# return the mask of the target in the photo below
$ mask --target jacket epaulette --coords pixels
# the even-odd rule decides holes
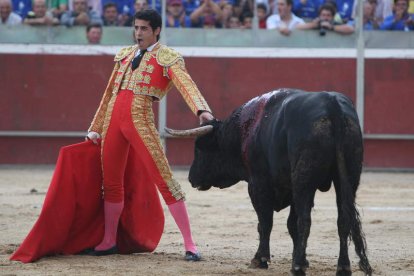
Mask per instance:
[[[180,53],[173,49],[163,45],[163,47],[162,45],[158,51],[157,50],[156,59],[158,64],[164,67],[168,67],[174,64],[179,60],[183,61],[183,57]]]
[[[114,61],[120,61],[130,54],[132,52],[136,50],[137,45],[132,45],[134,46],[131,46],[123,48],[118,52],[114,58]]]

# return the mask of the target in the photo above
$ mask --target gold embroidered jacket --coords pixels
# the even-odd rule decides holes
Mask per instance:
[[[138,49],[137,45],[124,48],[115,56],[114,60],[116,63],[101,101],[90,127],[87,131],[93,131],[101,134],[103,129],[103,125],[108,107],[108,104],[112,96],[125,89],[130,90],[137,95],[144,95],[152,97],[157,100],[162,99],[174,84],[192,111],[196,116],[199,111],[211,111],[208,105],[195,84],[186,70],[184,60],[180,54],[174,50],[164,45],[158,43],[153,50],[145,53],[138,68],[132,72],[130,64]]]

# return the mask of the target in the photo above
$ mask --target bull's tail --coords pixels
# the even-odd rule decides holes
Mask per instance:
[[[350,226],[349,240],[353,240],[355,250],[360,259],[359,266],[366,274],[370,275],[373,273],[367,257],[367,246],[364,233],[362,229],[360,215],[356,207],[355,201],[356,191],[358,187],[361,170],[360,164],[353,164],[357,162],[347,162],[347,154],[345,154],[346,148],[344,142],[344,138],[347,134],[346,125],[349,121],[345,116],[336,98],[332,97],[333,106],[335,111],[331,114],[335,114],[333,120],[336,149],[336,156],[337,170],[340,189],[339,188],[341,206],[337,207],[342,209],[343,220],[345,224]],[[349,155],[355,155],[352,151]]]

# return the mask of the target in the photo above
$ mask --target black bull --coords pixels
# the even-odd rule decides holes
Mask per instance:
[[[340,249],[337,267],[337,275],[351,275],[351,269],[348,254],[348,239],[353,240],[356,252],[360,259],[359,266],[367,274],[373,273],[366,254],[366,243],[355,201],[356,193],[359,184],[363,158],[363,141],[357,115],[351,101],[341,93],[329,92],[310,93],[289,89],[281,89],[255,98],[238,108],[224,121],[214,121],[209,123],[214,130],[196,139],[195,156],[189,174],[189,180],[193,187],[204,190],[214,187],[225,188],[233,185],[242,180],[247,181],[250,198],[258,217],[259,247],[251,263],[252,267],[267,268],[270,257],[269,240],[273,223],[273,212],[291,206],[287,224],[289,233],[293,241],[292,270],[293,274],[304,274],[309,264],[306,258],[306,247],[311,225],[311,210],[316,190],[329,191],[332,181],[335,188],[338,213],[337,225],[340,243]]]

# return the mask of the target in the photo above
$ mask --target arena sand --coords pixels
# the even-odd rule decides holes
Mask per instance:
[[[268,270],[249,269],[248,266],[258,246],[257,218],[247,193],[247,184],[242,182],[226,190],[213,189],[203,192],[191,188],[187,180],[187,170],[174,170],[177,177],[187,194],[187,201],[194,237],[203,256],[203,262],[190,263],[183,260],[183,245],[179,231],[164,204],[166,223],[163,236],[157,249],[152,253],[100,257],[82,256],[59,256],[44,258],[34,263],[26,264],[9,261],[9,256],[20,244],[31,228],[40,212],[43,200],[53,172],[53,166],[0,166],[0,275],[196,275],[288,275],[291,263],[292,242],[287,231],[286,222],[289,209],[274,214],[274,225],[271,237],[271,250],[272,260]],[[362,178],[357,200],[368,245],[368,255],[375,275],[414,275],[414,173],[384,173],[364,172]],[[312,225],[307,252],[310,265],[307,275],[335,275],[339,245],[337,233],[335,197],[333,187],[328,193],[318,192],[315,201],[315,206],[312,212]],[[354,275],[363,275],[357,264],[358,260],[351,243],[350,254]]]

